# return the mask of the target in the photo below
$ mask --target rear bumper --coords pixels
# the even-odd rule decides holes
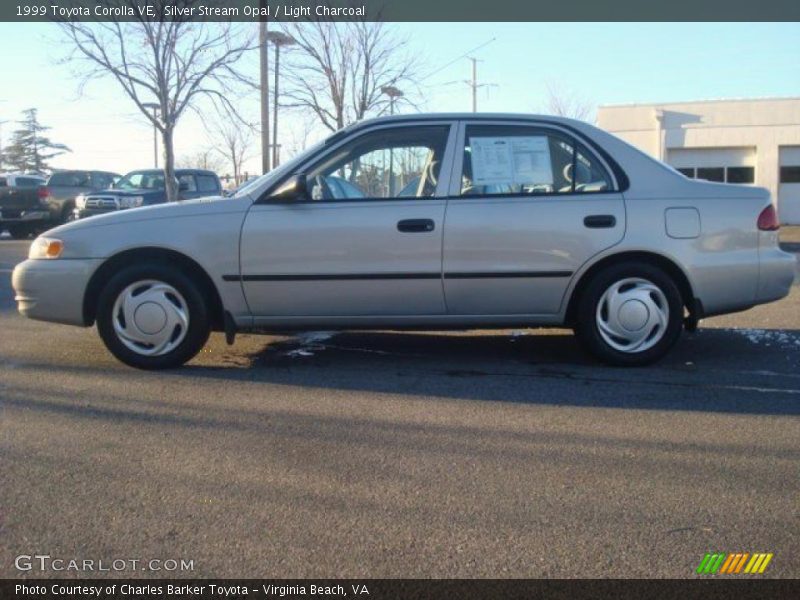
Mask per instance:
[[[33,260],[29,259],[17,265],[13,271],[12,284],[15,291],[19,311],[22,315],[32,319],[82,326],[86,326],[83,313],[83,302],[86,288],[92,274],[101,263],[103,259],[77,259]]]
[[[761,248],[759,252],[759,279],[756,297],[756,303],[765,303],[780,299],[788,295],[795,280],[797,265],[797,258],[792,254],[783,251],[777,247]]]
[[[48,221],[52,218],[49,211],[40,209],[32,210],[22,210],[0,209],[0,225],[8,225],[23,224]]]

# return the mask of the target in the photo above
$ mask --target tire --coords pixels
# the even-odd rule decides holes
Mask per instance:
[[[155,264],[127,266],[110,279],[100,294],[98,301],[97,324],[99,335],[110,352],[122,362],[136,368],[152,370],[178,367],[190,360],[203,348],[210,334],[210,322],[207,303],[198,286],[182,273],[173,267]]]
[[[681,334],[683,322],[683,301],[679,290],[672,278],[656,266],[642,262],[625,262],[604,269],[592,277],[578,301],[577,316],[575,332],[582,346],[593,356],[606,363],[616,366],[643,366],[661,359],[677,341]]]
[[[14,239],[21,240],[28,239],[33,232],[33,229],[29,226],[12,226],[8,228],[9,235]]]

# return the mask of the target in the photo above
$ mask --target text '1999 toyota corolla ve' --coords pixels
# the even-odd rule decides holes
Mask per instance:
[[[685,328],[692,329],[702,317],[738,311],[787,296],[794,277],[794,258],[778,249],[778,217],[766,189],[691,180],[613,136],[586,123],[563,118],[497,114],[436,114],[380,118],[352,125],[247,186],[230,199],[203,199],[119,212],[63,225],[34,240],[28,260],[15,267],[13,281],[20,312],[30,318],[82,326],[95,324],[106,346],[119,360],[136,367],[153,369],[179,366],[200,352],[212,329],[225,331],[230,342],[238,330],[503,328],[544,326],[573,328],[584,347],[599,359],[615,365],[644,365],[663,357]]]

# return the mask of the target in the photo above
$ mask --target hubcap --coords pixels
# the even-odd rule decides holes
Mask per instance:
[[[168,353],[180,344],[186,336],[189,324],[189,311],[185,299],[172,285],[156,280],[142,280],[127,286],[118,296],[113,307],[112,320],[114,329],[120,341],[127,347],[138,354],[146,356],[158,356]]]
[[[611,285],[601,297],[597,307],[596,322],[600,334],[605,342],[618,351],[629,353],[643,352],[658,343],[664,337],[669,319],[669,307],[665,296],[659,287],[647,280],[639,278],[626,278]]]

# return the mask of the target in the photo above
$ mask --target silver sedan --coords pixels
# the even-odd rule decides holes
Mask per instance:
[[[47,232],[32,243],[29,259],[17,266],[12,277],[20,312],[31,318],[97,328],[109,351],[126,364],[149,369],[175,367],[191,359],[204,346],[211,330],[225,331],[229,341],[241,330],[405,328],[420,329],[557,326],[572,327],[588,352],[614,365],[644,365],[664,356],[685,328],[694,328],[702,317],[741,310],[786,296],[794,279],[794,258],[778,249],[778,217],[766,189],[691,180],[609,134],[585,123],[562,118],[498,114],[431,114],[376,119],[352,125],[225,199],[213,198],[129,210],[70,223]]]

